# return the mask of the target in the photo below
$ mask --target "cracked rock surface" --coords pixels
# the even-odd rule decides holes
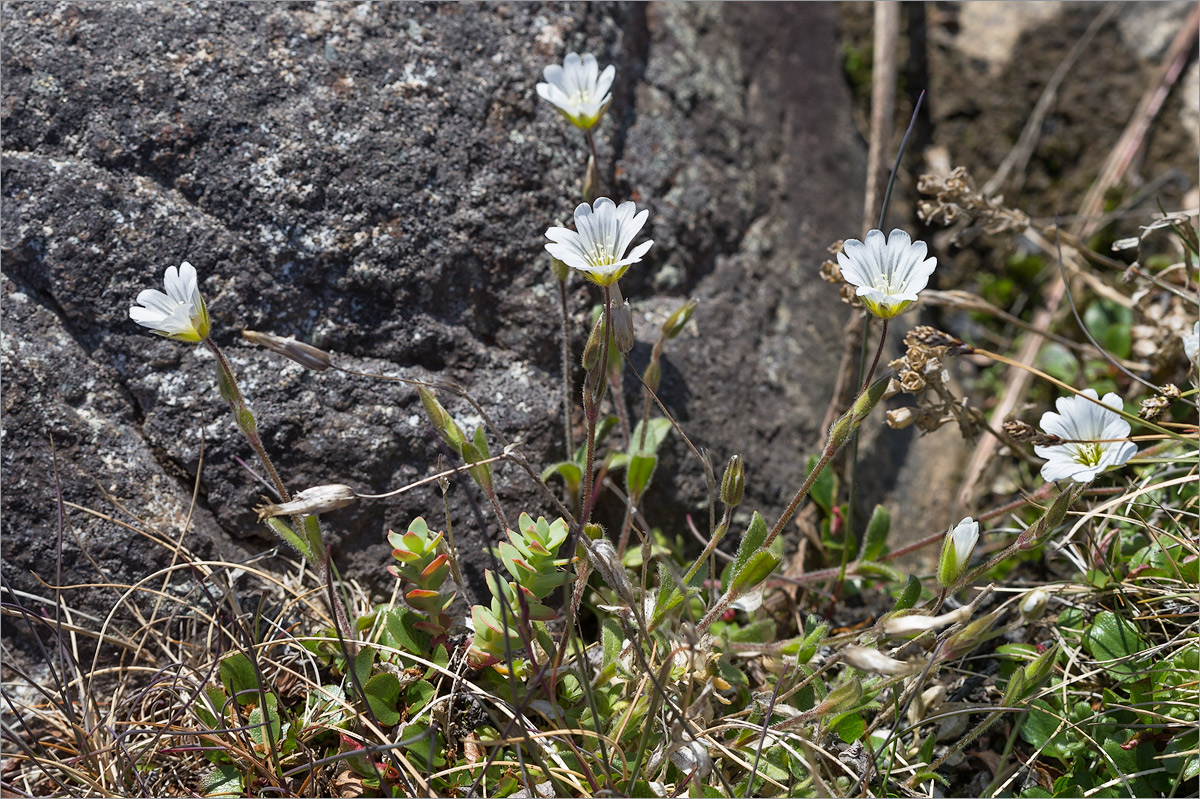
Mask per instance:
[[[170,542],[181,539],[200,557],[248,558],[275,545],[251,511],[266,491],[241,464],[256,465],[216,389],[214,361],[204,349],[157,338],[127,319],[136,292],[160,284],[163,268],[188,260],[198,268],[217,340],[231,359],[281,474],[292,489],[339,481],[370,493],[393,489],[437,471],[440,451],[412,389],[335,372],[311,373],[240,341],[241,328],[290,334],[328,350],[348,369],[460,380],[538,469],[562,457],[559,290],[542,247],[547,226],[566,223],[579,197],[586,144],[533,90],[543,66],[576,49],[618,66],[612,111],[596,130],[607,195],[649,208],[650,255],[623,280],[640,339],[630,358],[642,368],[661,320],[691,295],[702,303],[690,330],[668,346],[662,386],[664,401],[718,468],[736,451],[747,461],[746,508],[776,515],[802,478],[835,380],[846,308],[816,275],[829,243],[858,233],[865,155],[840,69],[834,7],[826,4],[292,4],[28,2],[4,8],[3,199],[3,574],[13,589],[44,597],[58,569],[55,452],[65,511],[61,582],[133,583],[171,562]],[[421,514],[442,524],[441,492],[428,485],[386,502],[362,502],[326,517],[327,532],[342,573],[389,592],[387,533]],[[687,513],[706,518],[702,470],[675,436],[647,499],[651,517],[673,532],[683,530]],[[481,548],[500,534],[473,486],[459,479],[449,495],[467,578],[478,589],[487,563]],[[497,484],[507,513],[552,514],[554,509],[513,464],[497,468]],[[868,451],[885,490],[904,460],[912,436],[895,432]],[[573,276],[569,294],[576,357],[597,292]],[[95,588],[73,594],[73,605],[106,613],[113,591]],[[470,407],[443,396],[464,427],[474,428]],[[620,523],[615,505],[599,509],[609,526]]]

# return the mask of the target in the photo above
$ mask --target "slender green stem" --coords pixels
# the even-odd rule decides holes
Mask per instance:
[[[589,522],[595,498],[593,475],[595,452],[595,430],[603,384],[607,379],[610,335],[611,327],[611,289],[605,285],[603,311],[604,317],[600,357],[595,368],[596,376],[593,385],[585,386],[585,391],[594,391],[589,403],[590,407],[588,411],[588,437],[586,461],[586,470],[584,476],[584,501],[581,513],[581,527]]]
[[[224,384],[228,390],[226,396],[233,412],[239,429],[255,451],[267,472],[283,502],[290,501],[290,495],[278,474],[257,432],[257,424],[241,393],[231,366],[215,342],[209,337],[203,341],[218,360],[218,367],[222,374]]]
[[[563,340],[562,355],[564,390],[564,427],[566,450],[566,460],[571,461],[574,456],[574,447],[572,426],[571,357],[570,332],[570,319],[567,289],[567,283],[564,279],[559,281],[561,310],[562,314],[562,332]]]

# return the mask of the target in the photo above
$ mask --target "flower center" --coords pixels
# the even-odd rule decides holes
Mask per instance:
[[[1103,455],[1101,446],[1097,443],[1088,443],[1076,445],[1075,455],[1074,460],[1078,463],[1085,466],[1096,466],[1100,461]]]
[[[610,248],[608,242],[592,242],[590,257],[592,264],[598,266],[611,264],[616,259]]]
[[[893,287],[888,274],[884,273],[875,277],[873,287],[886,295],[890,295],[899,293],[899,286]]]

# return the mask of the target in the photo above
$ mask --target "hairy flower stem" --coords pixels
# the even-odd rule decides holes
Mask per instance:
[[[217,359],[219,372],[218,379],[222,394],[229,403],[239,429],[257,454],[282,501],[287,503],[291,498],[264,446],[257,430],[257,422],[245,402],[230,364],[212,338],[208,337],[203,341]],[[332,580],[331,564],[322,544],[319,522],[313,515],[294,519],[293,524],[302,531],[311,551],[308,555],[323,579]],[[352,630],[344,604],[337,591],[330,592],[336,624],[347,641],[353,642]]]
[[[571,373],[570,319],[566,278],[559,280],[563,343],[562,353],[564,392],[564,427],[566,451],[566,460],[571,461],[574,456],[574,447],[572,426]]]
[[[586,453],[586,468],[583,476],[584,486],[584,495],[580,518],[581,527],[589,522],[595,498],[595,488],[593,474],[595,459],[595,432],[604,382],[607,378],[609,350],[609,332],[611,328],[611,289],[605,285],[604,290],[604,329],[601,338],[601,350],[599,359],[595,368],[595,380],[585,382],[585,394],[591,391],[591,397],[585,397],[585,415],[587,416],[588,434]]]
[[[246,404],[238,386],[230,364],[212,338],[208,337],[203,341],[218,360],[219,376],[219,385],[233,412],[237,426],[257,454],[282,501],[290,501],[291,497],[267,453],[257,432],[257,426],[254,416]]]
[[[828,442],[819,460],[814,466],[797,492],[774,526],[764,542],[763,547],[768,547],[793,517],[801,502],[805,499],[819,475],[830,462],[840,447],[835,447],[834,442]]]

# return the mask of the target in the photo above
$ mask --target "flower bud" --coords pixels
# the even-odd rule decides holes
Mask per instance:
[[[1050,597],[1044,589],[1039,588],[1028,592],[1019,604],[1019,612],[1023,620],[1027,622],[1032,622],[1041,618],[1044,613]]]
[[[632,350],[635,340],[634,325],[629,303],[623,300],[619,305],[615,303],[610,310],[613,327],[613,342],[617,350],[622,353],[627,353]]]
[[[661,379],[661,367],[657,359],[650,362],[646,369],[643,379],[647,387],[653,392],[657,392]]]
[[[991,630],[1002,611],[995,611],[972,622],[959,631],[948,638],[939,655],[939,660],[944,661],[955,660],[968,654],[990,637]]]
[[[583,193],[585,202],[592,203],[600,196],[601,189],[600,184],[600,176],[595,157],[589,154],[583,185]]]
[[[244,338],[251,342],[284,356],[308,369],[316,371],[323,371],[331,366],[330,356],[327,352],[308,344],[301,342],[290,336],[285,338],[274,334],[243,329],[242,334]]]
[[[953,587],[965,571],[979,537],[979,524],[970,517],[966,517],[946,535],[938,562],[937,577],[939,583],[945,590]]]
[[[665,339],[672,339],[678,336],[682,331],[691,317],[698,305],[698,299],[692,298],[679,308],[666,320],[662,326],[662,337]]]
[[[279,504],[268,503],[255,508],[261,521],[272,517],[284,515],[315,515],[342,508],[354,502],[357,496],[353,489],[343,484],[331,484],[308,488],[294,495],[290,501]]]
[[[841,650],[842,658],[847,664],[857,669],[885,675],[899,675],[908,673],[913,670],[907,663],[889,657],[874,649],[851,644]]]
[[[725,505],[733,509],[742,501],[744,490],[744,464],[741,455],[735,455],[730,458],[722,478],[721,489],[721,498]]]
[[[853,433],[870,414],[886,390],[891,377],[890,373],[876,379],[854,402],[850,409],[831,426],[827,443],[827,448],[840,449],[850,438]]]
[[[561,282],[565,281],[569,273],[569,268],[567,264],[561,260],[553,257],[551,259],[551,271],[555,278]]]
[[[916,613],[912,613],[892,615],[885,620],[882,626],[882,630],[887,637],[907,637],[930,630],[965,621],[970,618],[973,608],[969,605],[937,616],[928,616]]]
[[[589,336],[584,348],[581,361],[583,368],[587,371],[594,369],[600,358],[604,333],[604,319],[602,313],[597,319]]]
[[[462,454],[463,443],[467,440],[461,429],[446,410],[436,398],[433,392],[424,386],[419,386],[418,391],[422,404],[431,423],[441,438],[458,454]]]
[[[1057,660],[1059,652],[1058,642],[1042,653],[1033,661],[1025,666],[1023,670],[1027,688],[1031,689],[1036,687],[1051,673]]]

